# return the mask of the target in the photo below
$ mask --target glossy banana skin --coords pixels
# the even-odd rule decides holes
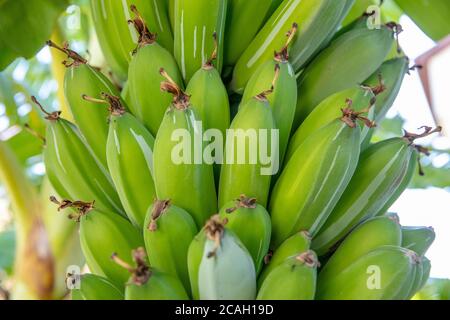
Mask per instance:
[[[351,87],[356,84],[361,83],[377,70],[382,63],[389,52],[394,42],[393,31],[387,27],[383,26],[379,29],[371,30],[367,28],[352,30],[342,35],[335,40],[316,57],[308,66],[304,71],[298,81],[299,94],[298,97],[296,114],[293,127],[296,129],[307,116],[319,103],[332,94]],[[361,53],[351,59],[347,58],[353,56],[354,51]],[[325,78],[324,73],[328,74]]]
[[[187,300],[189,299],[181,282],[177,278],[159,271],[152,269],[150,278],[144,285],[128,284],[125,290],[125,300]]]
[[[325,223],[313,240],[312,247],[320,256],[326,253],[356,225],[363,220],[375,216],[379,211],[389,200],[391,196],[400,185],[408,170],[411,153],[415,151],[404,138],[394,138],[382,141],[369,147],[361,154],[358,166],[351,180],[342,196]]]
[[[176,83],[182,87],[183,83],[176,62],[168,50],[165,49],[156,42],[146,45],[138,49],[138,50],[131,60],[128,71],[128,88],[131,102],[129,107],[131,112],[148,128],[154,137],[157,133],[167,107],[173,99],[169,93],[160,91],[160,84],[164,79],[159,72],[163,67],[171,76]]]
[[[369,219],[357,227],[346,237],[321,270],[319,274],[319,282],[324,281],[343,271],[356,260],[379,247],[386,245],[401,246],[402,242],[402,234],[401,227],[398,222],[398,217],[390,216],[383,216]]]
[[[319,281],[317,291],[317,298],[321,300],[350,300],[354,299],[371,300],[380,300],[405,299],[410,290],[411,283],[414,279],[416,264],[413,257],[414,253],[406,249],[396,246],[382,246],[366,254],[353,262],[349,260],[349,267],[338,273],[332,272],[329,277],[323,277],[319,276]],[[371,274],[370,268],[374,266],[378,268],[381,277],[379,289],[368,287],[369,278]]]
[[[102,92],[112,95],[118,96],[119,92],[110,81],[99,71],[87,64],[82,64],[69,67],[66,72],[64,80],[64,93],[75,121],[79,129],[96,156],[105,167],[106,165],[106,157],[105,146],[108,134],[108,111],[106,107],[100,106],[96,103],[84,100],[82,97],[84,94],[91,97],[99,97]]]
[[[138,36],[132,25],[127,25],[132,16],[130,9],[130,5],[134,4],[138,9],[148,25],[149,30],[158,34],[158,41],[167,49],[172,53],[173,45],[173,38],[168,18],[161,10],[162,8],[158,2],[143,0],[126,0],[122,1],[112,0],[90,0],[92,15],[97,36],[99,40],[102,51],[109,65],[115,74],[123,81],[127,78],[128,65],[131,60],[132,52],[136,47],[138,40]]]
[[[125,269],[114,262],[111,258],[112,254],[116,253],[121,256],[128,263],[132,263],[130,252],[134,249],[143,246],[143,240],[141,232],[132,225],[129,221],[122,217],[108,212],[104,212],[94,209],[81,218],[80,227],[80,239],[82,250],[89,268],[94,274],[105,276],[109,280],[118,288],[123,289],[129,277],[129,272]]]
[[[223,51],[223,43],[227,9],[227,0],[196,0],[195,2],[188,0],[175,0],[174,25],[174,55],[181,71],[182,76],[187,84],[195,72],[200,69],[207,59],[209,54],[213,51],[215,45],[213,37],[215,31],[217,35],[218,45],[217,59],[215,65],[220,74],[222,69]]]
[[[298,260],[296,256],[287,259],[273,269],[268,275],[262,283],[261,287],[258,292],[257,300],[313,300],[315,295],[317,273],[316,266],[310,266]]]
[[[267,202],[270,187],[271,175],[265,175],[261,174],[261,169],[263,165],[258,157],[256,164],[250,163],[249,152],[251,151],[247,142],[245,146],[245,163],[239,164],[237,152],[238,147],[237,138],[231,138],[227,138],[224,155],[224,162],[221,167],[219,187],[219,207],[223,207],[227,202],[238,198],[242,194],[256,199],[258,203],[265,207]],[[252,130],[267,129],[267,134],[268,150],[273,149],[273,144],[279,141],[271,141],[271,130],[276,128],[270,106],[267,100],[260,100],[253,98],[240,107],[238,113],[231,123],[230,128],[236,130],[241,129],[245,132],[240,132],[235,131],[238,138],[245,134],[246,130],[250,129]],[[233,159],[233,163],[227,163],[226,159],[228,154],[234,155]],[[261,145],[257,136],[258,141],[257,145]],[[234,139],[235,143],[230,140]],[[277,144],[275,148],[277,151]]]
[[[151,266],[160,271],[178,278],[182,282],[186,292],[190,292],[190,286],[187,265],[187,254],[189,246],[198,231],[195,222],[188,212],[180,208],[173,205],[169,205],[156,220],[153,220],[152,214],[155,204],[148,209],[143,231],[146,248],[148,256]]]
[[[107,279],[103,277],[97,275],[91,274],[85,274],[81,276],[80,283],[80,288],[71,290],[71,296],[72,300],[124,300],[124,296],[122,292],[117,288]]]
[[[377,97],[375,105],[375,122],[380,122],[389,110],[394,102],[399,92],[405,76],[409,70],[409,61],[407,57],[399,57],[384,62],[377,71],[364,82],[364,85],[373,86],[377,86],[379,83],[379,76],[381,76],[385,87],[385,91],[381,92]]]
[[[172,106],[167,111],[164,117],[156,138],[154,148],[154,177],[157,195],[158,199],[171,199],[174,204],[184,209],[190,213],[196,222],[198,228],[202,227],[207,219],[217,211],[217,200],[214,182],[213,168],[204,162],[197,164],[193,163],[194,157],[194,139],[201,139],[198,135],[199,130],[198,125],[195,121],[199,119],[194,110],[190,108],[179,110]],[[184,163],[176,164],[172,159],[172,154],[173,150],[180,142],[176,141],[172,141],[172,133],[178,129],[186,129],[189,133],[189,140],[191,148],[191,163]]]
[[[52,185],[61,197],[73,199],[86,199],[95,200],[95,204],[98,209],[125,215],[118,196],[106,168],[96,159],[91,150],[85,143],[78,130],[72,123],[63,119],[51,120],[48,125],[46,135],[47,146],[44,150],[44,160],[47,174]]]
[[[219,212],[222,218],[226,218],[228,222],[226,226],[236,234],[252,256],[256,270],[256,274],[259,274],[262,267],[263,261],[269,250],[271,231],[271,223],[269,214],[265,208],[258,204],[253,208],[240,207],[240,206],[236,204],[240,200],[228,202]],[[236,208],[231,213],[226,211],[230,209]]]
[[[277,8],[283,0],[229,0],[228,3],[227,19],[226,24],[224,44],[225,48],[224,57],[224,65],[229,66],[233,66],[250,43],[259,30],[264,24],[265,22]]]
[[[435,233],[432,227],[411,227],[403,226],[402,229],[403,240],[402,241],[402,246],[415,252],[419,255],[423,256],[435,240]]]
[[[289,62],[282,62],[278,63],[273,60],[265,63],[258,68],[250,79],[245,89],[241,104],[245,103],[271,86],[274,76],[277,63],[279,67],[279,74],[274,84],[274,91],[267,97],[271,107],[276,127],[279,129],[279,147],[280,163],[282,163],[289,139],[296,107],[297,95],[296,79],[294,70]]]
[[[260,288],[262,284],[265,279],[274,269],[280,265],[289,258],[297,255],[308,250],[311,243],[311,239],[308,232],[304,231],[300,231],[287,239],[275,250],[272,256],[267,264],[266,264],[258,278],[258,288]]]
[[[284,0],[256,36],[241,56],[237,62],[233,74],[233,79],[231,83],[231,88],[234,92],[242,93],[249,79],[252,75],[262,64],[271,59],[274,51],[278,50],[283,46],[284,38],[284,33],[291,27],[294,22],[299,25],[298,33],[290,51],[290,61],[295,71],[300,70],[329,34],[335,30],[343,17],[341,15],[345,7],[346,1],[322,0]],[[307,47],[304,43],[308,43]]]
[[[199,298],[202,300],[247,300],[254,299],[256,295],[256,275],[253,261],[249,253],[238,237],[229,230],[225,229],[220,245],[217,249],[215,255],[209,256],[210,252],[215,249],[215,242],[207,238],[204,245],[203,255],[198,267],[198,280]]]
[[[288,149],[285,158],[287,163],[297,149],[308,137],[321,128],[325,126],[334,119],[338,118],[342,113],[341,108],[345,107],[347,103],[346,100],[348,99],[352,100],[352,109],[356,111],[360,111],[369,107],[372,105],[372,100],[375,96],[370,91],[357,86],[334,94],[324,100],[312,111],[295,132],[290,139]],[[363,124],[361,124],[361,140],[363,140],[371,130]],[[374,120],[374,111],[372,106],[366,117],[371,120]]]
[[[272,220],[272,247],[276,248],[288,237],[301,230],[307,230],[314,236],[325,222],[348,184],[357,166],[359,151],[360,131],[359,127],[351,128],[340,119],[336,119],[306,140],[296,151],[285,167],[272,192],[269,207]]]
[[[148,131],[134,116],[126,112],[123,114],[110,116],[110,120],[108,138],[106,146],[108,166],[110,174],[116,188],[122,204],[129,219],[138,229],[142,229],[144,225],[144,220],[148,209],[156,195],[153,177],[153,154],[154,138]]]

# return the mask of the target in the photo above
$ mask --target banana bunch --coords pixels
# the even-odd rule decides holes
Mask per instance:
[[[410,183],[420,161],[420,154],[429,152],[415,141],[441,130],[424,127],[422,133],[412,133],[371,144],[371,138],[376,127],[391,107],[410,68],[408,59],[395,39],[402,29],[397,23],[384,21],[378,29],[366,28],[371,14],[360,12],[361,0],[229,0],[111,1],[90,1],[98,37],[113,76],[108,76],[66,45],[47,44],[67,55],[64,89],[75,123],[62,119],[59,111],[48,112],[34,99],[48,121],[44,159],[49,180],[60,198],[50,197],[59,209],[71,208],[69,216],[78,223],[82,250],[91,273],[67,276],[74,299],[410,299],[428,280],[431,265],[425,254],[436,236],[431,228],[400,226],[397,216],[386,213]]]

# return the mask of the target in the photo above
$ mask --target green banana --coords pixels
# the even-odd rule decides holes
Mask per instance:
[[[316,51],[322,43],[337,27],[343,18],[342,14],[346,6],[346,1],[324,0],[284,0],[258,33],[250,44],[238,60],[234,69],[232,81],[230,85],[231,90],[238,93],[242,93],[249,79],[253,74],[262,64],[271,59],[273,52],[283,46],[283,33],[291,27],[293,23],[298,23],[299,31],[292,45],[290,52],[291,57],[290,61],[295,71],[299,71]]]
[[[346,237],[321,270],[319,276],[319,280],[331,278],[333,274],[339,273],[344,270],[351,264],[358,259],[373,250],[384,245],[401,246],[402,242],[402,231],[398,220],[398,216],[394,215],[389,216],[375,217],[368,220],[358,226]]]
[[[213,51],[215,45],[212,36],[216,32],[218,42],[217,57],[215,64],[216,68],[220,74],[222,69],[223,51],[223,43],[227,9],[227,0],[196,0],[195,2],[188,0],[175,0],[174,23],[174,55],[179,66],[184,80],[187,84],[195,72],[205,64],[207,60],[207,54]]]
[[[355,261],[349,261],[349,266],[340,272],[330,272],[328,277],[319,275],[317,291],[317,298],[321,300],[350,300],[354,299],[367,300],[387,300],[405,297],[409,290],[415,274],[415,269],[417,262],[417,255],[412,251],[396,246],[382,246],[364,255]]]
[[[171,204],[169,200],[156,200],[148,210],[147,216],[144,225],[144,239],[147,252],[151,266],[160,271],[176,277],[181,280],[187,292],[190,292],[189,276],[187,266],[187,254],[189,246],[192,240],[198,232],[195,222],[188,212]]]
[[[225,300],[229,299],[242,300],[247,300],[254,299],[256,295],[256,275],[253,261],[248,251],[235,234],[231,231],[225,228],[218,215],[214,215],[207,223],[205,227],[201,232],[205,233],[202,244],[200,245],[201,255],[187,258],[197,260],[192,263],[193,268],[189,270],[192,284],[193,279],[197,280],[198,292],[198,298],[202,300]],[[197,273],[193,278],[191,275],[191,271]]]
[[[108,64],[116,75],[123,81],[127,78],[128,65],[131,60],[131,53],[138,42],[138,36],[132,27],[127,24],[131,16],[130,4],[137,6],[148,23],[150,30],[157,33],[160,43],[168,50],[172,53],[173,47],[173,38],[167,15],[161,11],[162,7],[155,1],[139,0],[125,0],[121,1],[113,0],[90,0],[93,22],[102,51]]]
[[[122,292],[117,288],[107,279],[103,277],[97,275],[91,274],[85,274],[80,276],[80,279],[74,281],[79,281],[79,287],[71,290],[71,296],[72,300],[124,300],[124,296]],[[72,279],[74,275],[69,275],[68,281]]]
[[[164,68],[170,73],[177,84],[181,86],[182,82],[176,62],[168,50],[159,45],[156,41],[156,35],[150,32],[146,26],[145,22],[135,7],[132,6],[132,10],[136,16],[133,23],[139,35],[139,39],[138,46],[131,60],[128,71],[128,88],[131,102],[130,107],[131,112],[148,128],[154,137],[157,133],[164,114],[171,100],[171,95],[166,92],[161,92],[160,88],[160,84],[164,79],[159,73],[160,68]]]
[[[288,47],[290,43],[295,36],[298,27],[295,23],[287,34],[288,38],[284,46],[280,51],[275,53],[274,59],[261,65],[250,78],[243,94],[242,103],[246,103],[253,97],[272,85],[274,89],[272,93],[267,97],[271,107],[276,127],[279,129],[279,151],[280,163],[282,163],[287,146],[295,113],[297,96],[296,78],[295,73],[289,61]]]
[[[307,116],[319,103],[332,94],[351,87],[362,82],[378,69],[385,59],[391,48],[394,43],[394,34],[400,30],[398,26],[393,24],[389,24],[376,29],[363,28],[349,31],[343,34],[336,39],[315,58],[302,73],[298,81],[299,92],[296,113],[293,127],[295,130]],[[360,53],[351,59],[347,59],[352,56],[354,52]],[[328,76],[324,77],[325,72]]]
[[[236,199],[242,194],[255,198],[264,207],[266,207],[270,186],[271,175],[276,174],[279,168],[278,145],[278,131],[276,128],[271,108],[269,104],[267,96],[273,91],[273,86],[271,89],[261,93],[240,106],[237,114],[234,118],[227,133],[224,157],[224,162],[221,167],[219,187],[219,207],[223,207],[227,202]],[[266,159],[260,154],[264,152],[264,148],[267,155],[270,149],[270,159]]]
[[[146,212],[156,194],[153,179],[153,152],[154,138],[140,122],[132,115],[125,110],[119,98],[102,92],[102,99],[98,99],[85,96],[85,100],[93,102],[108,104],[110,113],[109,122],[109,131],[106,146],[107,161],[110,174],[118,193],[119,197],[127,215],[130,220],[137,228],[142,230]],[[138,170],[130,170],[131,165],[141,169]]]
[[[234,66],[237,61],[257,33],[267,20],[280,4],[283,0],[229,0],[225,32],[224,47],[224,65],[229,66]]]
[[[74,51],[69,49],[67,45],[61,47],[49,40],[47,43],[50,47],[54,48],[66,54],[71,61],[63,61],[67,69],[64,78],[64,93],[74,119],[76,124],[97,158],[106,167],[106,157],[105,146],[108,134],[108,122],[107,124],[108,111],[104,108],[100,108],[95,104],[82,100],[84,94],[91,96],[96,96],[102,92],[117,96],[119,93],[110,80],[106,77],[97,69],[89,65],[86,59],[83,58]]]
[[[367,110],[367,118],[374,121],[374,110],[373,106],[376,100],[375,96],[370,89],[364,88],[360,86],[355,86],[355,87],[341,91],[332,95],[321,102],[308,116],[302,123],[292,136],[289,143],[285,158],[286,164],[298,148],[308,137],[321,128],[327,125],[328,123],[342,114],[341,109],[346,106],[351,108],[356,111],[362,111]],[[362,124],[361,136],[361,140],[365,139],[369,132],[374,131]]]
[[[348,186],[325,223],[313,240],[312,247],[320,256],[325,254],[357,224],[363,220],[375,216],[391,198],[392,194],[398,189],[408,171],[412,153],[416,152],[415,140],[441,130],[440,126],[434,130],[426,126],[423,134],[414,134],[406,132],[403,137],[384,140],[369,147],[361,154],[358,166]]]
[[[380,4],[380,0],[356,0],[350,9],[344,20],[343,19],[342,24],[344,27],[352,23],[359,18],[365,13],[366,13],[368,8],[371,6],[378,5]]]
[[[410,300],[413,296],[414,296],[416,292],[418,292],[420,285],[421,285],[424,274],[422,259],[421,257],[418,257],[418,259],[415,270],[414,278],[409,285],[409,290],[398,299]]]
[[[423,268],[422,269],[422,275],[421,282],[418,287],[417,292],[421,290],[425,285],[427,282],[430,276],[431,267],[431,263],[429,259],[427,257],[423,256],[422,259]]]
[[[435,0],[431,1],[427,0],[417,0],[413,1],[407,0],[394,0],[397,4],[421,29],[424,32],[435,41],[439,41],[445,37],[450,33],[450,22],[447,18],[450,14],[450,3],[446,0]]]
[[[435,233],[433,227],[411,227],[404,226],[402,229],[402,236],[403,234],[402,242],[402,246],[415,252],[419,255],[423,256],[435,240]]]
[[[343,109],[343,116],[335,120],[309,137],[296,151],[288,162],[273,189],[270,200],[269,210],[272,220],[272,245],[275,249],[288,237],[301,230],[307,230],[314,236],[324,223],[349,182],[356,168],[360,149],[359,143],[360,139],[360,129],[356,122],[361,116],[350,109]]]
[[[316,288],[317,268],[320,265],[314,252],[310,250],[300,254],[297,256],[288,258],[270,272],[262,283],[257,296],[257,300],[313,300],[315,295]]]
[[[45,114],[45,118],[49,121],[46,133],[46,146],[44,150],[44,162],[49,180],[57,193],[64,198],[91,199],[96,201],[96,207],[101,210],[125,215],[118,196],[105,167],[96,159],[91,150],[85,143],[78,130],[73,124],[66,120],[61,118],[59,112],[48,113],[39,103],[34,96],[32,98],[33,102],[38,105]]]
[[[265,260],[266,264],[258,278],[258,287],[260,288],[266,277],[277,267],[290,257],[294,257],[303,252],[308,251],[311,243],[311,237],[307,231],[300,231],[287,239],[272,253],[274,254],[269,254]]]
[[[203,153],[202,137],[197,115],[191,106],[189,98],[168,75],[162,68],[161,73],[167,80],[161,84],[161,89],[169,92],[174,95],[173,101],[165,114],[156,138],[154,148],[154,175],[157,197],[161,199],[171,199],[173,203],[189,212],[193,217],[198,227],[203,226],[206,220],[217,211],[217,200],[214,182],[213,168],[200,159]],[[180,147],[185,150],[180,153]]]
[[[177,278],[149,267],[146,261],[145,249],[141,246],[136,249],[132,250],[132,256],[136,265],[135,267],[131,266],[128,262],[121,259],[117,253],[113,254],[112,259],[115,263],[125,271],[131,274],[131,276],[125,288],[125,300],[188,300],[188,296],[182,284]]]
[[[375,121],[380,122],[385,116],[388,111],[391,107],[400,90],[404,77],[409,71],[409,59],[405,56],[392,59],[384,62],[376,72],[366,80],[364,82],[365,86],[377,86],[383,90],[377,94],[377,99],[375,105]]]
[[[132,249],[143,245],[143,239],[141,233],[129,221],[118,215],[108,212],[104,212],[94,207],[94,202],[88,202],[64,200],[59,201],[53,196],[49,199],[58,205],[58,210],[69,208],[73,208],[77,212],[69,214],[69,218],[76,220],[80,223],[79,231],[81,247],[89,269],[96,275],[104,276],[118,288],[123,289],[129,275],[127,271],[114,263],[111,259],[111,254],[116,253],[126,256]]]
[[[256,274],[258,274],[261,269],[263,261],[268,252],[269,248],[271,232],[271,226],[270,217],[266,209],[258,203],[255,198],[249,198],[242,194],[240,198],[228,203],[221,209],[219,213],[222,218],[227,220],[227,229],[232,230],[238,237],[248,250],[252,257],[256,268]]]

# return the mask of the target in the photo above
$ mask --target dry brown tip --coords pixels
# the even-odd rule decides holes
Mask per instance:
[[[68,208],[72,208],[76,210],[77,214],[75,215],[70,214],[69,217],[70,218],[79,222],[81,218],[82,217],[86,215],[96,207],[94,207],[95,201],[90,202],[76,201],[72,201],[67,199],[63,199],[59,202],[55,196],[50,196],[49,200],[54,203],[58,205],[57,210],[59,211]]]
[[[405,250],[407,250],[405,254],[410,259],[410,263],[413,264],[417,265],[421,263],[422,262],[422,258],[415,252],[411,250],[407,249]]]
[[[216,253],[221,244],[221,240],[225,231],[225,224],[229,221],[226,219],[221,220],[220,216],[218,214],[214,214],[206,223],[204,229],[207,238],[215,243],[213,250],[207,253],[207,257],[209,258],[215,256]]]
[[[387,215],[389,219],[393,221],[397,224],[400,224],[400,220],[399,216],[395,213],[390,213]]]
[[[134,55],[137,51],[139,47],[140,48],[146,45],[153,44],[155,41],[156,43],[157,35],[158,34],[150,32],[145,21],[139,12],[135,5],[131,5],[130,10],[134,13],[135,17],[133,20],[129,20],[128,22],[129,24],[133,24],[139,36],[138,41],[138,45],[137,47],[133,52]]]
[[[153,208],[151,214],[151,220],[148,226],[148,230],[150,231],[154,231],[157,229],[157,225],[156,220],[171,206],[171,202],[170,199],[166,199],[168,200],[156,200],[153,205]]]
[[[283,63],[287,62],[289,58],[289,54],[288,49],[290,44],[294,38],[298,30],[298,24],[294,22],[292,25],[291,29],[286,33],[287,39],[284,45],[279,52],[275,52],[274,57],[275,61],[282,63]]]
[[[103,92],[100,94],[102,98],[100,99],[88,96],[85,94],[82,95],[82,99],[94,103],[103,104],[107,104],[108,106],[108,111],[109,111],[111,115],[119,116],[124,114],[126,111],[119,97],[108,94],[108,93]]]
[[[33,103],[37,105],[42,112],[47,116],[43,117],[47,120],[51,121],[55,121],[60,119],[61,111],[49,112],[48,113],[45,109],[36,98],[35,96],[31,96],[31,99]]]
[[[214,66],[213,62],[217,59],[218,49],[218,45],[217,34],[215,31],[213,34],[214,44],[214,48],[212,53],[210,57],[205,63],[203,66],[203,69],[208,70],[212,69]]]
[[[64,46],[59,46],[49,39],[46,43],[48,46],[56,49],[66,54],[68,58],[70,61],[66,60],[62,62],[67,68],[73,66],[77,66],[83,64],[87,64],[87,60],[85,59],[80,55],[76,52],[70,49],[69,50],[69,45],[66,41],[63,45]]]
[[[117,264],[125,269],[131,273],[131,277],[130,282],[135,285],[140,286],[146,284],[151,276],[152,272],[146,261],[146,253],[144,248],[140,247],[132,251],[132,260],[136,263],[136,267],[131,266],[130,264],[118,257],[118,253],[113,253],[110,258]]]
[[[172,104],[176,109],[180,110],[184,110],[189,108],[190,104],[189,99],[189,95],[182,91],[178,84],[168,75],[164,68],[160,68],[160,75],[167,80],[161,82],[160,89],[173,95],[173,99]]]
[[[356,111],[352,109],[352,107],[353,101],[350,99],[346,99],[346,107],[342,108],[341,109],[343,116],[342,114],[341,121],[342,121],[352,128],[355,128],[358,120],[363,121],[364,125],[365,125],[369,128],[372,128],[376,126],[375,122],[362,115],[362,114],[367,113],[368,113],[370,109],[373,105],[373,101],[371,99],[370,104],[367,108],[366,108],[360,111]]]
[[[262,92],[255,96],[254,98],[260,101],[266,102],[267,101],[267,96],[270,94],[272,94],[275,88],[277,81],[279,77],[280,71],[280,65],[277,63],[274,68],[274,76],[271,83],[271,87],[269,89]]]
[[[318,260],[316,255],[314,251],[310,250],[308,250],[296,256],[296,259],[308,267],[314,268],[319,267],[320,267],[320,263]]]

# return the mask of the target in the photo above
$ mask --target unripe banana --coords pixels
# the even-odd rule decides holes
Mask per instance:
[[[226,220],[222,221],[218,215],[215,215],[207,222],[205,226],[191,243],[188,254],[189,278],[190,276],[193,298],[196,299],[232,299],[236,300],[249,299],[254,299],[256,295],[256,275],[253,261],[248,251],[235,234],[230,230],[224,227]]]
[[[131,112],[149,129],[154,137],[157,132],[165,112],[172,99],[170,94],[160,91],[160,84],[164,79],[159,73],[160,68],[164,68],[173,78],[178,85],[183,85],[176,62],[168,50],[159,45],[156,41],[157,35],[150,32],[147,28],[145,22],[135,7],[131,7],[136,16],[133,22],[135,27],[139,34],[139,40],[138,47],[135,52],[129,66],[128,73],[128,89],[131,100],[130,107]]]
[[[259,204],[266,207],[270,186],[271,176],[277,173],[279,164],[278,153],[278,131],[274,130],[276,128],[273,117],[271,108],[268,101],[267,96],[271,91],[269,90],[254,97],[240,107],[238,112],[231,124],[230,129],[227,133],[223,165],[222,163],[219,186],[219,207],[223,207],[228,202],[238,198],[242,193],[247,196],[256,198]],[[264,148],[267,155],[271,154],[269,159],[263,159]]]
[[[420,285],[421,285],[424,274],[422,258],[418,256],[418,261],[415,267],[415,272],[413,280],[409,285],[408,291],[402,292],[401,296],[396,298],[403,300],[409,300],[414,296],[416,292],[418,292]]]
[[[227,229],[232,230],[238,237],[248,250],[252,257],[256,268],[256,274],[258,274],[261,269],[264,258],[267,254],[269,249],[271,232],[271,224],[270,217],[267,211],[264,207],[257,203],[257,199],[253,198],[249,198],[242,194],[240,198],[228,203],[221,209],[219,213],[222,218],[227,220]]]
[[[46,133],[46,146],[44,150],[44,162],[49,180],[57,193],[64,198],[91,199],[96,201],[96,207],[102,211],[113,212],[123,215],[125,215],[118,196],[106,168],[96,159],[91,150],[84,142],[84,140],[75,125],[66,120],[59,117],[59,112],[48,113],[44,109],[34,97],[32,97],[33,101],[38,105],[45,114],[45,118],[49,121]]]
[[[430,276],[431,267],[431,263],[429,259],[423,255],[422,260],[423,267],[422,272],[422,277],[420,285],[418,287],[417,292],[421,290],[424,287],[428,280]]]
[[[346,1],[324,0],[284,0],[256,36],[241,56],[237,62],[233,74],[233,78],[230,86],[233,91],[239,93],[243,92],[249,79],[256,70],[264,63],[272,58],[273,52],[283,46],[283,33],[291,27],[294,22],[298,23],[299,27],[299,31],[291,47],[291,57],[290,61],[295,71],[300,70],[309,59],[313,55],[323,42],[337,27],[343,18],[342,14],[346,6]],[[307,47],[304,43],[308,43]]]
[[[279,147],[280,163],[282,163],[287,146],[292,126],[296,107],[297,93],[296,80],[295,73],[289,61],[288,47],[297,32],[297,24],[294,24],[287,34],[288,38],[285,44],[278,53],[277,51],[273,60],[268,61],[260,66],[251,77],[245,89],[241,104],[245,104],[253,97],[268,88],[272,85],[274,89],[272,93],[267,97],[271,107],[276,127],[279,129]]]
[[[338,117],[342,114],[342,108],[346,106],[351,108],[356,111],[361,111],[368,110],[367,114],[367,118],[374,121],[374,108],[372,107],[376,101],[375,96],[370,90],[356,85],[355,87],[341,91],[332,95],[321,102],[308,116],[302,123],[290,139],[288,149],[285,158],[286,163],[292,156],[297,149],[308,137],[321,128],[325,126],[330,122]],[[371,130],[362,123],[361,134],[361,141],[365,138]]]
[[[335,120],[312,135],[298,148],[286,165],[273,190],[271,196],[269,208],[272,220],[272,247],[276,248],[288,237],[301,230],[307,230],[314,236],[325,222],[345,189],[351,178],[357,165],[359,153],[360,129],[355,121],[361,116],[350,109],[344,109],[342,117]]]
[[[223,51],[223,43],[227,9],[227,0],[198,0],[194,1],[188,0],[175,0],[174,23],[174,55],[181,71],[183,78],[187,84],[195,72],[203,66],[207,61],[207,55],[213,51],[215,44],[211,36],[216,32],[218,44],[217,57],[215,66],[220,74],[222,69]]]
[[[260,288],[262,284],[265,279],[274,269],[280,265],[289,258],[297,255],[303,252],[308,251],[311,243],[311,237],[307,231],[300,231],[287,239],[276,249],[272,255],[269,254],[267,257],[266,265],[263,269],[258,279],[258,288]]]
[[[402,234],[400,225],[398,221],[398,216],[394,215],[385,216],[372,218],[366,221],[357,227],[346,237],[321,270],[319,275],[319,279],[332,277],[332,273],[336,274],[346,269],[351,264],[358,259],[373,250],[384,245],[401,246],[402,240]]]
[[[257,296],[257,300],[313,300],[315,295],[316,287],[317,267],[320,265],[314,252],[310,250],[298,255],[287,259],[282,263],[276,267],[270,272],[262,283]]]
[[[441,130],[440,126],[433,130],[429,127],[425,127],[425,132],[421,134],[406,133],[403,137],[384,140],[369,147],[361,154],[358,166],[348,186],[325,223],[313,240],[312,247],[320,256],[325,254],[355,226],[361,221],[376,215],[390,199],[392,194],[397,190],[408,171],[411,154],[415,152],[417,147],[414,143],[415,140]]]
[[[148,24],[150,29],[158,34],[159,41],[166,49],[172,52],[173,48],[173,38],[167,15],[161,11],[162,7],[156,1],[138,0],[125,0],[121,1],[113,0],[90,0],[92,15],[97,36],[103,53],[108,64],[116,75],[123,81],[127,78],[128,65],[131,60],[131,53],[138,42],[138,36],[132,27],[128,25],[128,21],[131,17],[131,10],[129,10],[131,4],[137,6]]]
[[[413,227],[403,226],[402,229],[402,246],[415,252],[419,255],[423,256],[435,240],[435,233],[433,227]]]
[[[74,51],[69,49],[67,45],[61,47],[51,41],[47,41],[48,45],[66,54],[71,61],[63,61],[67,69],[64,78],[64,93],[71,112],[80,131],[96,156],[101,163],[106,167],[106,157],[105,146],[108,134],[108,122],[107,124],[108,111],[91,102],[82,99],[82,95],[97,96],[102,92],[112,95],[118,96],[119,92],[110,81],[97,69],[87,64],[87,60],[83,58]]]
[[[377,70],[384,60],[394,43],[394,31],[397,32],[398,26],[390,24],[373,30],[366,28],[352,30],[345,33],[336,39],[315,58],[302,73],[298,81],[299,94],[298,97],[296,114],[293,127],[296,129],[307,116],[319,103],[332,94],[354,86],[356,84],[361,83]],[[347,59],[355,52],[360,53],[352,59]],[[324,77],[324,73],[331,76]]]
[[[181,280],[187,292],[190,292],[189,278],[187,264],[187,254],[189,246],[198,231],[195,222],[188,212],[171,204],[169,200],[156,200],[148,210],[147,216],[144,225],[144,239],[150,263],[153,267],[160,271],[176,277]]]
[[[101,211],[94,207],[94,202],[88,202],[64,200],[58,201],[55,197],[51,197],[51,201],[59,205],[58,209],[73,208],[77,211],[69,215],[70,218],[80,222],[80,237],[81,247],[88,266],[91,272],[97,275],[105,276],[110,281],[119,289],[123,288],[129,276],[127,271],[119,266],[111,260],[111,254],[117,253],[125,257],[129,256],[129,252],[134,248],[143,246],[143,239],[141,233],[130,222],[119,215]],[[131,263],[131,257],[126,260]]]
[[[203,162],[203,142],[197,114],[191,107],[189,96],[185,94],[167,74],[164,70],[160,71],[168,80],[160,84],[161,88],[174,94],[173,101],[166,112],[156,137],[154,149],[154,176],[157,195],[159,199],[171,199],[173,203],[189,212],[193,217],[198,227],[203,226],[205,222],[217,209],[217,200],[214,182],[213,167]]]
[[[73,289],[71,291],[71,299],[74,300],[124,300],[124,296],[122,292],[117,288],[107,279],[103,277],[97,275],[91,274],[85,274],[80,276],[79,283],[79,288]],[[69,282],[73,275],[69,275]]]
[[[116,253],[111,257],[117,265],[127,272],[132,274],[126,285],[125,292],[125,300],[188,300],[188,296],[185,291],[181,282],[175,277],[164,273],[149,267],[146,258],[145,250],[143,247],[139,247],[132,251],[132,256],[136,266],[132,267],[129,263],[121,259],[119,255]]]
[[[266,21],[277,8],[283,0],[229,0],[228,6],[224,44],[224,65],[229,66],[234,66],[236,62],[251,42],[256,34]]]
[[[417,255],[412,251],[396,246],[382,246],[364,255],[353,262],[349,261],[349,266],[345,269],[339,272],[330,272],[326,278],[319,274],[317,293],[317,298],[323,300],[351,300],[355,299],[366,300],[386,300],[395,299],[403,294],[414,278],[417,261]]]

